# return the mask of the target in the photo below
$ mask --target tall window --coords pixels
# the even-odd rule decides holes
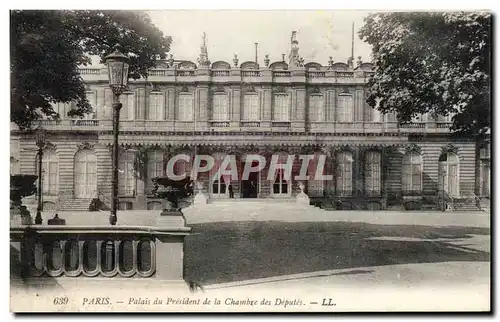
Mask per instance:
[[[337,159],[336,157],[337,165],[337,183],[336,187],[337,195],[344,196],[351,196],[353,188],[353,178],[352,173],[353,157],[351,152],[347,151],[344,151],[337,153]]]
[[[314,121],[325,121],[325,109],[323,95],[314,94],[309,96],[309,106],[311,113],[311,120]]]
[[[382,122],[382,114],[379,110],[378,107],[379,109],[380,100],[377,100],[375,107],[371,109],[371,121],[374,122]]]
[[[228,100],[228,96],[225,94],[214,94],[213,99],[213,120],[221,121],[225,121],[229,120],[230,115],[229,111]]]
[[[84,119],[91,119],[95,118],[97,111],[97,96],[95,92],[96,91],[87,91],[86,94],[87,99],[89,102],[92,108],[92,111],[85,115]]]
[[[164,172],[164,166],[163,151],[159,150],[148,151],[147,162],[147,173],[148,177],[147,182],[147,192],[151,191],[154,187],[152,179],[156,177],[163,176]]]
[[[274,98],[274,111],[273,120],[278,121],[289,121],[290,116],[289,107],[289,96],[286,94],[276,94]]]
[[[181,93],[178,97],[178,120],[183,121],[193,121],[193,95],[186,93]]]
[[[416,152],[412,151],[407,153],[403,158],[402,165],[402,191],[405,193],[413,193],[418,194],[422,192],[422,170],[423,164],[421,155]]]
[[[135,172],[135,153],[132,151],[124,151],[120,154],[118,171],[119,173],[119,183],[118,190],[120,195],[125,196],[134,196],[135,194],[136,183]]]
[[[490,161],[489,152],[488,148],[481,148],[480,151],[480,195],[489,197],[490,195]]]
[[[164,96],[162,93],[158,93],[152,92],[149,97],[149,102],[147,118],[149,120],[163,120],[164,118]]]
[[[351,94],[343,93],[338,95],[337,117],[336,118],[338,122],[353,122],[354,118],[353,98]]]
[[[58,183],[59,179],[58,172],[58,157],[56,153],[53,149],[45,149],[43,153],[42,162],[42,189],[44,195],[58,195],[59,191]],[[36,168],[38,173],[38,156]]]
[[[381,193],[381,156],[380,152],[376,151],[367,151],[365,155],[365,169],[364,173],[365,185],[365,191],[366,195],[371,196],[379,196]]]
[[[212,191],[212,195],[216,196],[219,195],[225,196],[228,193],[227,186],[230,182],[229,177],[221,175],[217,177],[216,175],[219,169],[220,168],[225,157],[225,154],[221,153],[216,153],[213,155],[214,161],[214,167],[210,171],[210,178]]]
[[[120,102],[122,103],[122,107],[120,111],[120,120],[133,120],[134,116],[134,93],[132,92],[125,92],[127,93],[123,93],[120,97]]]
[[[442,154],[439,160],[439,183],[440,185],[439,189],[452,196],[459,196],[459,160],[457,154],[450,152]]]
[[[243,118],[243,120],[248,121],[256,121],[260,120],[260,113],[258,95],[256,94],[245,94],[244,97]]]
[[[273,194],[288,194],[290,189],[288,181],[285,178],[284,173],[285,169],[276,169],[276,173],[273,184]]]

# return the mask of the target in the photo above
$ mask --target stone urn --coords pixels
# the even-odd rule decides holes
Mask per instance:
[[[204,205],[208,203],[208,199],[206,195],[203,192],[204,183],[200,181],[197,181],[196,184],[197,189],[197,193],[194,198],[193,200],[193,204],[196,206],[200,205]]]
[[[308,206],[310,205],[310,200],[306,193],[304,192],[305,186],[306,185],[302,182],[299,182],[298,187],[299,185],[300,192],[297,196],[296,200],[297,204]]]
[[[35,175],[10,175],[10,217],[11,225],[32,225],[33,221],[32,217],[30,213],[27,209],[22,203],[22,198],[30,196],[36,194],[36,187],[34,183],[37,179],[39,177]]]
[[[156,223],[163,226],[180,225],[185,226],[185,220],[180,205],[181,200],[192,195],[193,193],[193,181],[188,177],[182,180],[172,180],[166,177],[157,177],[152,179],[154,185],[153,194],[156,196],[165,200],[165,207],[161,213]]]

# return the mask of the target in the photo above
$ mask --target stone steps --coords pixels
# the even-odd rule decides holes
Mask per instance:
[[[73,199],[69,199],[64,202],[60,207],[60,211],[88,211],[92,201],[92,198],[77,198]]]

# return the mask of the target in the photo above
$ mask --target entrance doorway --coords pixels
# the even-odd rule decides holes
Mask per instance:
[[[257,198],[258,196],[259,186],[258,188],[259,179],[258,181],[259,172],[250,172],[248,178],[248,180],[242,180],[241,183],[241,194],[242,198]],[[255,161],[253,162],[252,163],[252,167],[255,167],[259,164]],[[242,169],[244,169],[245,165],[244,163]]]

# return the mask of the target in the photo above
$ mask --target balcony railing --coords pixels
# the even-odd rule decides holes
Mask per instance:
[[[230,122],[228,121],[210,121],[212,127],[228,127],[230,126]]]
[[[61,124],[61,120],[60,119],[58,120],[45,119],[35,120],[34,123],[35,125],[46,126],[58,125]]]
[[[193,76],[195,75],[195,71],[193,70],[177,70],[176,72],[176,76]]]
[[[354,72],[343,72],[337,71],[336,73],[336,77],[339,78],[353,78],[354,76]]]
[[[150,70],[149,73],[150,76],[167,76],[167,70]]]
[[[452,126],[452,123],[450,122],[436,122],[436,126],[437,128],[448,129]]]
[[[252,70],[245,70],[247,71],[242,71],[242,76],[245,77],[260,77],[260,71]]]
[[[418,129],[425,128],[425,123],[407,123],[403,124],[399,124],[399,127],[402,128],[416,128]]]
[[[287,128],[289,128],[291,125],[292,124],[288,121],[272,121],[272,127]]]
[[[309,71],[307,75],[310,77],[308,78],[321,78],[326,76],[326,73],[321,71]]]
[[[240,123],[241,127],[245,127],[254,128],[260,127],[260,122],[258,121],[241,121]]]
[[[274,70],[273,75],[276,77],[290,77],[290,71],[275,71]]]
[[[228,70],[215,70],[211,72],[211,76],[213,77],[230,76],[230,71]]]
[[[78,119],[75,119],[71,120],[71,125],[75,126],[86,127],[90,127],[99,126],[99,120],[88,120]]]
[[[44,226],[32,227],[20,226],[10,228],[11,250],[16,248],[19,252],[18,259],[22,277],[102,277],[106,278],[123,277],[174,279],[182,280],[182,249],[183,237],[189,234],[190,228],[186,227],[176,227],[168,228],[121,226],[108,227],[104,226]],[[172,243],[180,243],[180,247],[172,247]],[[157,265],[157,261],[162,261],[164,265]],[[164,260],[168,253],[168,261]]]
[[[78,70],[81,75],[99,75],[101,70],[102,69],[94,68],[79,68]]]

